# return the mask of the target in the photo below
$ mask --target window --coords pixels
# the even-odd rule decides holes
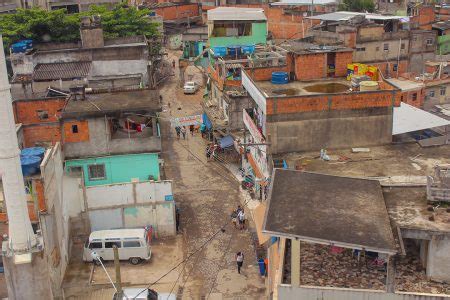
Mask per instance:
[[[404,50],[405,48],[405,43],[401,43],[401,50]]]
[[[429,46],[433,45],[433,39],[427,39],[426,41],[426,45]]]
[[[89,175],[89,180],[101,180],[106,178],[105,169],[105,165],[103,164],[97,164],[93,165],[89,165],[88,167]]]
[[[417,93],[413,93],[412,96],[412,100],[415,101],[417,100]]]
[[[36,111],[39,119],[41,120],[45,120],[49,118],[48,111],[44,110],[38,110]]]
[[[113,248],[114,245],[118,247],[116,248],[121,248],[121,242],[119,241],[108,241],[110,242],[105,242],[105,248]]]
[[[446,87],[441,87],[440,90],[440,94],[441,96],[445,96],[446,94]]]
[[[80,166],[71,166],[70,168],[69,166],[68,173],[71,175],[78,175],[82,173],[82,167]]]
[[[384,49],[384,51],[388,51],[389,49],[389,44],[385,43],[383,47]]]
[[[397,64],[393,64],[393,71],[397,71],[398,69],[398,65]]]
[[[435,91],[429,91],[429,97],[435,97]]]
[[[141,247],[141,245],[139,241],[124,241],[123,243],[123,247],[126,248],[131,247],[129,248],[136,247]]]
[[[78,133],[78,125],[72,125],[72,133]]]
[[[89,245],[89,249],[99,249],[103,248],[102,246],[102,242],[91,242]]]
[[[364,47],[360,47],[362,48],[356,48],[356,51],[364,51],[367,49]]]

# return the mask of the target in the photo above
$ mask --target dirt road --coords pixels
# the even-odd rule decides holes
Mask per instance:
[[[196,95],[183,95],[177,76],[166,83],[161,89],[165,111],[162,115],[163,153],[167,178],[174,181],[174,192],[175,198],[181,209],[181,229],[184,239],[184,253],[185,257],[191,253],[229,221],[231,212],[240,203],[241,195],[239,191],[239,183],[225,170],[214,163],[206,162],[204,151],[207,143],[198,133],[193,136],[188,135],[186,140],[176,138],[174,130],[170,128],[168,120],[173,117],[200,114],[202,110],[200,103],[204,91],[200,90]],[[222,299],[241,297],[245,299],[261,299],[264,294],[264,280],[259,275],[251,237],[249,231],[240,231],[229,225],[224,233],[220,232],[217,236],[200,251],[195,254],[186,264],[179,267],[178,271],[182,272],[176,290],[180,297],[184,299],[215,298]],[[242,250],[245,254],[245,259],[243,273],[239,275],[236,268],[235,253]],[[198,81],[202,80],[199,71],[190,66],[187,77]]]

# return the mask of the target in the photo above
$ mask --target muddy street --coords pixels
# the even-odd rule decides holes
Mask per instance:
[[[184,258],[200,248],[203,243],[216,233],[216,237],[209,242],[192,256],[186,263],[181,265],[177,270],[181,275],[175,287],[179,297],[184,299],[205,297],[211,299],[215,297],[228,298],[242,297],[248,299],[260,299],[264,294],[264,280],[259,275],[255,252],[253,248],[251,236],[248,230],[240,231],[229,224],[231,211],[241,202],[241,195],[239,189],[239,182],[221,166],[215,163],[207,162],[204,152],[207,143],[198,132],[192,136],[188,134],[186,140],[178,140],[174,130],[170,128],[169,118],[201,114],[201,98],[203,94],[202,88],[194,95],[184,95],[177,74],[161,87],[164,111],[162,117],[163,152],[162,156],[165,162],[165,170],[167,178],[174,181],[174,194],[181,211],[181,222],[180,231],[183,236]],[[245,260],[242,274],[238,275],[235,260],[235,253],[242,250],[245,255]],[[201,83],[201,76],[200,71],[193,67],[188,67],[185,78]],[[225,228],[225,232],[217,233],[224,224],[228,224]]]

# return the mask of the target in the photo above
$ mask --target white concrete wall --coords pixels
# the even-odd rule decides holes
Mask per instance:
[[[381,291],[349,289],[344,289],[321,287],[320,288],[314,287],[293,287],[289,285],[280,285],[278,288],[278,299],[309,299],[332,300],[362,300],[360,299],[369,300],[436,300],[445,298],[450,299],[450,296],[446,296],[427,294],[397,293],[388,293]]]
[[[40,214],[41,227],[44,239],[44,250],[47,257],[50,278],[54,295],[59,295],[61,285],[69,259],[69,206],[67,201],[63,201],[63,169],[61,148],[58,142],[53,148],[48,149],[42,162],[40,167],[44,190],[44,194],[47,210],[47,214]]]
[[[161,181],[157,182],[153,181],[146,181],[144,182],[126,183],[94,186],[86,187],[86,197],[88,209],[107,207],[122,205],[145,204],[166,201],[166,196],[170,197],[172,194],[172,181]]]
[[[64,202],[66,202],[68,206],[68,211],[69,217],[78,217],[80,213],[85,211],[85,207],[83,195],[82,185],[83,185],[81,177],[74,177],[64,174],[63,179],[63,196]]]
[[[440,281],[450,282],[450,238],[444,238],[440,239],[437,237],[429,241],[428,255],[427,268],[427,275],[432,279]]]
[[[143,227],[149,225],[153,226],[155,234],[159,236],[165,236],[174,235],[176,230],[175,225],[175,204],[173,200],[172,189],[172,181],[145,181],[143,182],[137,182],[85,187],[86,203],[91,226],[91,230]]]

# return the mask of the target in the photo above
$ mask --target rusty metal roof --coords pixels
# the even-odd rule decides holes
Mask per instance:
[[[91,62],[67,62],[65,63],[58,63],[38,64],[35,68],[33,74],[33,79],[36,81],[43,81],[65,79],[69,79],[82,78],[87,77],[90,71],[91,67]]]

